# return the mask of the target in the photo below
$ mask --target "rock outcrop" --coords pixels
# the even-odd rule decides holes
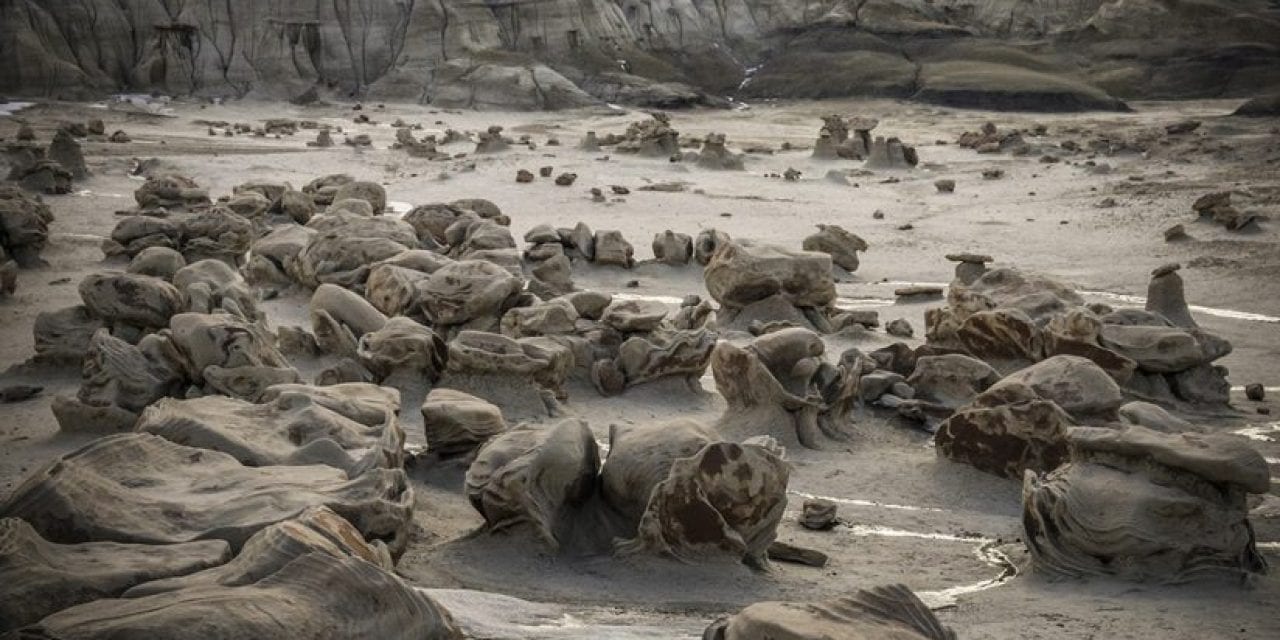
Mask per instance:
[[[1023,528],[1036,572],[1073,576],[1110,575],[1138,581],[1176,583],[1215,578],[1239,579],[1266,571],[1266,561],[1258,552],[1246,502],[1248,494],[1269,492],[1271,485],[1267,462],[1243,438],[1222,434],[1165,434],[1135,425],[1121,428],[1080,427],[1069,430],[1070,462],[1049,474],[1026,473],[1023,488]]]

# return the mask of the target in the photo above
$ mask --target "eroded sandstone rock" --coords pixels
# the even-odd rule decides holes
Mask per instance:
[[[1023,491],[1025,537],[1036,571],[1071,576],[1112,575],[1131,580],[1174,584],[1218,577],[1237,579],[1264,572],[1267,564],[1256,548],[1254,532],[1248,521],[1247,494],[1267,492],[1271,486],[1268,465],[1242,438],[1223,434],[1164,434],[1137,426],[1121,428],[1079,427],[1069,430],[1070,462],[1050,474],[1026,474]]]

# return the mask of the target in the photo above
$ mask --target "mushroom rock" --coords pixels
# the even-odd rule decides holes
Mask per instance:
[[[176,591],[120,600],[99,600],[58,612],[19,632],[24,635],[77,639],[109,637],[163,637],[178,640],[217,638],[270,638],[286,627],[291,638],[314,640],[334,637],[335,631],[346,637],[374,637],[392,639],[458,640],[463,637],[448,613],[427,596],[384,569],[357,557],[341,557],[319,551],[302,555],[272,573],[254,576],[241,585],[197,584]]]
[[[44,539],[24,520],[4,517],[0,522],[0,571],[7,577],[0,585],[0,633],[13,630],[75,605],[104,598],[114,598],[136,585],[197,572],[226,562],[232,557],[228,545],[220,540],[200,541],[169,545],[130,544],[111,542],[88,542],[77,544],[57,544]]]
[[[850,272],[856,271],[859,266],[858,252],[868,250],[868,244],[861,238],[837,225],[818,224],[819,231],[803,239],[802,247],[805,251],[820,252],[830,255],[834,264]]]
[[[600,464],[598,446],[585,422],[578,420],[564,420],[551,425],[522,425],[493,438],[480,449],[466,474],[465,492],[472,505],[484,518],[486,531],[497,532],[526,526],[536,538],[558,551],[571,533],[575,508],[584,504],[595,491]]]
[[[806,329],[790,328],[763,335],[742,348],[727,342],[719,342],[711,353],[711,368],[718,389],[729,407],[716,425],[723,434],[735,436],[771,435],[785,443],[796,442],[810,448],[821,448],[822,439],[848,440],[849,412],[858,398],[857,391],[862,368],[859,362],[826,363],[823,357],[825,348],[818,334]]]
[[[507,425],[499,408],[495,405],[472,395],[451,389],[437,388],[428,393],[421,407],[425,433],[429,450],[445,456],[465,453],[475,450],[492,438],[506,431]]]
[[[512,419],[544,417],[558,410],[557,398],[565,397],[563,385],[575,361],[571,348],[544,337],[522,338],[518,340],[502,335],[476,331],[461,331],[449,344],[446,371],[437,386],[462,391],[484,399],[500,407],[504,415]]]
[[[987,264],[993,261],[992,256],[970,253],[960,253],[956,254],[948,254],[944,257],[949,261],[956,262],[955,278],[964,285],[971,285],[988,271]]]
[[[904,585],[893,585],[858,591],[854,595],[823,602],[761,602],[750,605],[736,614],[716,620],[703,634],[704,640],[755,640],[761,638],[785,638],[789,640],[825,640],[831,638],[846,640],[956,640],[956,633],[941,623],[933,612]]]
[[[1035,571],[1051,575],[1080,576],[1107,575],[1137,581],[1180,583],[1214,578],[1243,579],[1266,571],[1266,561],[1257,551],[1254,531],[1248,520],[1247,495],[1271,490],[1268,463],[1242,438],[1228,434],[1162,433],[1138,426],[1119,428],[1077,427],[1069,430],[1070,462],[1049,473],[1026,473],[1023,485],[1023,528]]]
[[[740,562],[759,569],[768,566],[767,551],[775,539],[777,527],[785,511],[789,467],[775,451],[760,445],[713,442],[704,446],[694,455],[673,460],[665,478],[653,487],[634,539],[616,542],[614,551],[620,555],[655,554],[690,563],[722,561]]]
[[[1189,329],[1199,328],[1191,316],[1186,300],[1182,279],[1177,273],[1181,266],[1175,263],[1156,269],[1149,284],[1145,309],[1150,312],[1160,314],[1176,326]]]
[[[300,393],[283,393],[268,403],[257,404],[217,395],[183,400],[165,398],[148,407],[142,414],[135,428],[137,432],[157,435],[177,444],[227,453],[246,466],[257,467],[277,465],[298,466],[321,464],[340,469],[353,479],[371,468],[399,469],[404,461],[403,446],[405,435],[392,412],[385,414],[384,423],[377,428],[368,427],[326,408]]]
[[[292,517],[312,506],[325,505],[349,521],[366,537],[384,540],[394,557],[407,546],[413,499],[402,469],[372,469],[351,480],[343,471],[325,465],[246,467],[225,453],[177,445],[155,435],[134,433],[106,436],[66,455],[30,475],[0,509],[0,517],[18,517],[27,521],[47,540],[66,544],[93,541],[137,542],[163,544],[216,539],[227,541],[236,552],[259,529]]]

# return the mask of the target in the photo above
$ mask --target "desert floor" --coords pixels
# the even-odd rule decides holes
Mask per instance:
[[[1232,341],[1235,351],[1219,363],[1230,368],[1236,414],[1187,417],[1222,430],[1254,429],[1256,445],[1280,473],[1280,305],[1280,121],[1231,118],[1232,102],[1137,103],[1132,114],[1002,114],[949,110],[882,100],[757,104],[742,110],[675,113],[671,124],[685,136],[726,133],[731,149],[788,143],[802,148],[746,156],[746,171],[715,171],[658,159],[576,149],[585,131],[622,132],[641,112],[463,113],[394,105],[362,111],[381,124],[353,125],[350,106],[299,107],[283,104],[174,105],[163,117],[86,104],[40,104],[0,120],[0,138],[11,138],[22,119],[47,143],[59,121],[98,118],[133,137],[131,144],[83,143],[92,175],[71,195],[45,197],[56,215],[44,269],[21,272],[17,296],[0,302],[0,371],[30,358],[35,315],[78,303],[77,282],[90,272],[124,267],[104,260],[99,244],[133,202],[132,158],[156,157],[221,196],[249,179],[288,182],[297,187],[322,175],[340,172],[383,183],[396,207],[474,197],[491,199],[510,217],[516,237],[539,223],[620,230],[645,260],[653,234],[669,229],[695,235],[704,228],[794,248],[820,223],[840,224],[871,244],[858,271],[837,284],[843,307],[877,309],[883,322],[906,317],[922,341],[924,309],[942,302],[895,303],[893,289],[903,283],[947,283],[953,268],[943,254],[963,251],[990,254],[1001,264],[1057,275],[1109,304],[1140,306],[1152,268],[1178,261],[1198,323]],[[929,435],[887,413],[867,408],[857,414],[857,438],[841,450],[790,450],[792,500],[778,539],[823,551],[832,557],[825,569],[778,563],[766,574],[738,566],[682,566],[669,561],[557,556],[513,537],[471,534],[482,521],[461,493],[464,463],[420,464],[410,470],[417,488],[417,533],[397,572],[436,595],[477,638],[696,638],[711,619],[762,599],[820,599],[879,584],[901,582],[916,590],[963,638],[1280,638],[1280,576],[1273,572],[1250,585],[1210,584],[1165,587],[1106,581],[1051,581],[1027,571],[1020,524],[1020,485],[936,457]],[[95,436],[61,434],[48,406],[54,394],[75,392],[80,372],[9,369],[0,383],[34,382],[46,388],[36,399],[0,407],[0,498],[31,471]],[[687,418],[713,420],[724,408],[709,374],[699,395],[676,383],[647,385],[606,400],[587,385],[572,386],[566,411],[586,419],[603,442],[611,425]],[[845,185],[825,178],[829,170],[859,170],[859,162],[811,160],[808,148],[828,113],[880,118],[876,134],[897,136],[918,148],[921,164],[913,170],[851,175]],[[1160,131],[1150,152],[1091,158],[1111,165],[1109,174],[1088,169],[1088,153],[1055,152],[1062,162],[1043,163],[1040,156],[980,155],[953,142],[988,120],[1003,128],[1048,125],[1048,135],[1028,140],[1047,149],[1067,140]],[[442,148],[467,157],[433,162],[391,149],[396,117],[425,126],[418,134],[503,125],[510,136],[529,134],[538,145],[476,156],[468,142]],[[700,270],[642,263],[632,270],[574,265],[578,287],[665,299],[705,293]],[[374,149],[305,147],[313,132],[277,138],[209,136],[197,119],[258,123],[272,117],[310,119],[373,136]],[[1204,192],[1228,188],[1252,192],[1256,206],[1277,218],[1240,233],[1198,221],[1189,204]],[[830,496],[849,526],[813,533],[795,523],[804,495]],[[1280,511],[1268,495],[1252,518],[1264,555],[1280,565]],[[297,292],[264,304],[277,324],[305,324],[305,295]],[[514,173],[546,166],[579,174],[575,185],[561,188],[547,178],[517,185]],[[871,350],[897,340],[877,330],[863,339],[827,338],[832,358],[851,345]],[[402,411],[413,443],[423,441],[417,395],[409,393]],[[1179,137],[1165,136],[1162,127],[1189,117],[1204,121],[1199,130]],[[1247,402],[1240,387],[1258,381],[1273,391],[1264,403]],[[627,185],[632,193],[593,203],[589,188]],[[1184,222],[1191,239],[1168,244],[1161,231]],[[645,184],[686,182],[682,191],[640,191]],[[797,183],[767,176],[791,167],[804,172]],[[955,194],[938,193],[933,183],[943,177],[957,181]],[[983,180],[987,168],[1004,169],[1003,180]],[[1117,206],[1096,206],[1110,196]]]

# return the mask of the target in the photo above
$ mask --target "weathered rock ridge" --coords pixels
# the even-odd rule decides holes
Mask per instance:
[[[353,96],[481,108],[549,109],[613,101],[668,107],[717,102],[713,96],[784,97],[895,96],[969,107],[1050,110],[1124,109],[1121,99],[1256,95],[1280,85],[1279,9],[1264,0],[1073,0],[1051,3],[975,0],[724,0],[706,4],[687,0],[489,0],[480,4],[455,0],[338,0],[322,3],[299,0],[104,0],[18,0],[0,5],[0,52],[9,63],[0,69],[0,92],[73,98],[127,89],[208,96],[252,96],[301,100]],[[805,80],[821,73],[822,84]]]

